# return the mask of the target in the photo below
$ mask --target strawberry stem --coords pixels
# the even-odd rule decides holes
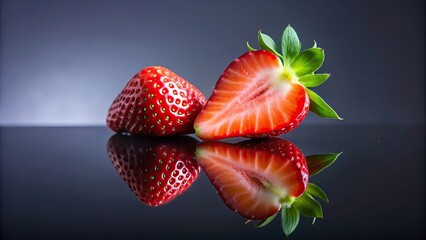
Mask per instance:
[[[292,79],[293,81],[293,77],[291,73],[289,72],[291,71],[283,71],[282,76],[284,79],[287,79],[291,81]]]
[[[295,198],[293,197],[288,196],[288,195],[268,182],[263,180],[260,180],[259,178],[259,180],[265,188],[275,194],[280,197],[280,203],[286,206],[286,207],[290,207],[293,202],[295,201]]]
[[[291,82],[296,82],[298,83],[299,78],[289,66],[284,66],[283,72],[281,73],[281,77],[290,81]]]
[[[285,198],[281,198],[280,201],[281,204],[287,208],[291,207],[292,203],[294,202],[296,198],[295,197],[291,197],[287,196]]]

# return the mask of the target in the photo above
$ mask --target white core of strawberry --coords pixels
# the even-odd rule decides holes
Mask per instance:
[[[271,82],[271,86],[276,88],[282,93],[280,94],[286,95],[291,88],[292,83],[293,84],[299,84],[300,86],[299,80],[298,82],[299,79],[292,69],[290,68],[292,67],[283,67],[282,65],[278,68],[273,70],[269,76],[269,81]]]

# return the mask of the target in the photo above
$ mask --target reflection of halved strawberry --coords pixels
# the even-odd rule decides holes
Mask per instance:
[[[289,25],[284,32],[282,42],[282,55],[277,52],[277,47],[271,38],[265,34],[259,32],[259,44],[263,50],[255,50],[249,47],[250,51],[235,59],[222,73],[209,100],[195,120],[194,127],[197,135],[201,138],[207,140],[214,140],[228,137],[243,136],[255,137],[274,136],[291,131],[298,126],[307,114],[309,109],[323,117],[340,119],[336,112],[308,87],[315,87],[321,84],[328,78],[329,74],[313,74],[322,65],[324,58],[324,51],[316,46],[299,53],[301,46],[297,35]]]
[[[170,201],[187,190],[197,178],[201,169],[194,158],[194,153],[197,143],[195,139],[188,137],[162,138],[141,138],[116,134],[109,139],[108,146],[108,153],[117,171],[135,194],[141,201],[150,206],[160,206]]]
[[[308,172],[305,157],[297,147],[288,141],[281,139],[269,139],[264,141],[249,141],[240,143],[235,145],[219,142],[207,142],[201,143],[197,149],[196,154],[197,160],[213,184],[228,207],[249,219],[264,219],[276,213],[281,208],[282,204],[291,204],[295,198],[302,194],[306,188],[308,180]]]

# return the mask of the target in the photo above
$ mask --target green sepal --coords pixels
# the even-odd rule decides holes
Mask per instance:
[[[292,62],[291,66],[294,71],[295,71],[296,75],[300,77],[314,72],[320,68],[323,63],[325,56],[323,49],[319,48],[310,48],[305,50]]]
[[[304,193],[296,199],[296,201],[292,204],[301,214],[305,216],[310,217],[322,218],[323,216],[322,208],[319,202],[318,202],[306,193]]]
[[[312,48],[317,48],[317,44],[315,40],[314,39],[314,44]]]
[[[249,51],[255,51],[258,50],[250,46],[248,41],[247,40],[246,45]]]
[[[318,218],[314,217],[311,224],[314,225],[316,221],[316,219]]]
[[[306,87],[316,87],[320,85],[326,81],[329,78],[330,74],[315,74],[311,73],[313,74],[309,74],[302,76],[303,77],[299,78],[299,82]]]
[[[315,175],[322,171],[329,166],[335,162],[335,160],[344,152],[339,152],[341,153],[335,153],[321,154],[311,155],[306,157],[309,174],[311,176]]]
[[[265,226],[269,224],[278,214],[278,212],[273,215],[269,217],[264,219],[257,223],[255,227],[258,228],[260,228]]]
[[[285,29],[282,35],[281,46],[282,51],[282,55],[284,59],[285,64],[289,64],[290,65],[298,55],[300,51],[301,48],[301,44],[297,35],[297,34],[293,28],[289,25],[285,28]]]
[[[295,230],[299,222],[300,215],[298,210],[292,206],[288,207],[284,207],[283,205],[283,208],[281,212],[282,218],[282,227],[283,231],[287,237]]]
[[[340,118],[336,112],[324,101],[321,97],[311,90],[307,88],[305,88],[308,95],[310,99],[310,111],[311,111],[315,113],[321,117],[334,119],[343,120],[343,118]]]
[[[329,202],[328,198],[324,191],[318,186],[312,183],[308,183],[308,185],[306,189],[306,193],[313,197],[317,197],[322,200],[326,202]]]
[[[279,57],[282,58],[281,54],[278,53],[278,50],[276,45],[273,39],[269,36],[266,34],[260,32],[262,31],[259,31],[258,34],[258,39],[259,45],[261,48],[261,49],[269,51],[273,53]]]

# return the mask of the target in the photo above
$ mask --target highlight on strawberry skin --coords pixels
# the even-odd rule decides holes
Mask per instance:
[[[249,220],[259,220],[255,227],[263,227],[270,223],[277,215],[281,215],[283,232],[288,236],[296,229],[301,214],[308,217],[312,217],[314,222],[316,218],[323,218],[322,207],[316,198],[328,202],[328,198],[322,189],[309,181],[310,177],[320,172],[332,164],[341,153],[319,154],[305,157],[298,147],[289,141],[277,138],[255,139],[233,144],[214,141],[204,142],[197,147],[196,154],[197,160],[222,199],[229,208]]]
[[[206,101],[204,95],[193,85],[167,68],[160,66],[151,66],[143,69],[132,78],[114,100],[109,109],[107,117],[107,126],[112,130],[116,132],[126,132],[133,135],[152,136],[168,136],[192,133],[194,132],[193,125],[196,117]]]
[[[216,140],[231,137],[262,137],[275,136],[292,131],[304,120],[309,110],[322,117],[343,120],[338,115],[323,99],[310,89],[322,85],[331,75],[327,73],[315,73],[322,65],[325,57],[324,50],[316,45],[301,52],[301,44],[294,29],[289,25],[283,32],[281,43],[281,53],[279,53],[278,48],[273,39],[259,30],[258,39],[260,50],[256,50],[247,43],[249,51],[233,61],[224,71],[218,80],[211,96],[195,120],[194,126],[196,135],[205,140]]]
[[[155,207],[163,205],[171,201],[186,191],[195,181],[198,177],[200,172],[200,167],[195,159],[194,154],[198,141],[188,136],[183,136],[163,138],[152,138],[115,134],[109,139],[107,147],[108,154],[116,170],[132,191],[142,202],[149,206]]]

